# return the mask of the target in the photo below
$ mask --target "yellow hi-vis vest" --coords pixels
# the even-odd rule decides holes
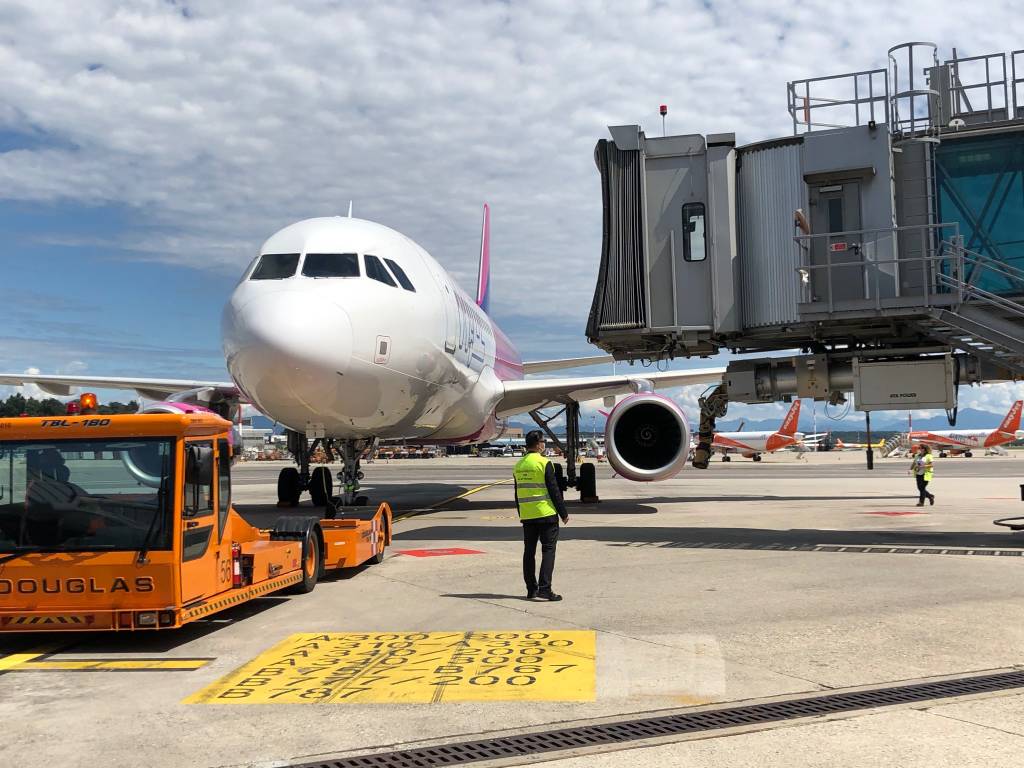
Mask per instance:
[[[536,519],[556,515],[557,511],[549,495],[545,481],[545,473],[549,460],[537,452],[530,452],[516,463],[513,473],[516,484],[516,498],[521,520]]]
[[[931,454],[926,454],[922,457],[917,457],[915,460],[915,474],[919,475],[923,475],[925,481],[930,482],[933,478],[934,471],[933,468],[933,463]]]

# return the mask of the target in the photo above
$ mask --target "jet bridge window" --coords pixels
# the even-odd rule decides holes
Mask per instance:
[[[402,268],[393,260],[385,258],[384,260],[404,290],[415,292],[415,288]]]
[[[683,240],[683,260],[690,262],[703,261],[707,257],[705,234],[705,207],[703,203],[686,203],[682,208]]]
[[[369,278],[397,288],[397,285],[380,260],[375,255],[365,254],[365,263],[366,273]]]
[[[357,253],[306,253],[301,275],[316,278],[349,277],[360,277],[358,258]]]
[[[251,275],[250,280],[272,280],[289,278],[295,274],[299,259],[299,253],[289,254],[265,254],[261,256],[258,265]]]

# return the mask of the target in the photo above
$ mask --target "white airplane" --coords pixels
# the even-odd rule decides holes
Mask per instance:
[[[1000,446],[1013,442],[1024,437],[1024,433],[1020,432],[1020,426],[1023,401],[1019,400],[1012,405],[1000,425],[994,429],[913,430],[908,434],[912,450],[923,443],[940,450],[940,456],[948,453],[961,454],[967,457],[972,457],[972,449],[984,448],[997,453]]]
[[[777,431],[727,432],[716,432],[712,444],[712,450],[723,454],[722,461],[731,461],[730,453],[737,453],[756,462],[761,460],[761,456],[789,446],[799,446],[803,437],[802,433],[797,432],[800,408],[800,399],[795,399]]]
[[[625,395],[607,421],[608,460],[620,475],[641,482],[673,477],[687,462],[691,435],[684,413],[672,400],[654,393],[654,388],[720,382],[725,368],[563,378],[524,379],[527,375],[610,361],[608,356],[523,363],[513,344],[487,315],[490,277],[489,208],[484,205],[477,298],[471,299],[437,261],[411,239],[381,224],[350,217],[312,218],[287,226],[269,238],[241,278],[222,314],[222,341],[230,382],[69,375],[0,374],[0,384],[36,384],[52,395],[68,395],[73,387],[133,389],[145,398],[163,400],[151,409],[172,411],[205,406],[233,419],[241,403],[249,403],[288,429],[288,446],[299,467],[282,469],[278,481],[279,503],[293,506],[307,488],[316,506],[332,504],[333,482],[326,466],[309,472],[309,455],[318,445],[341,454],[342,505],[367,503],[359,494],[360,455],[378,439],[401,439],[435,443],[481,443],[501,433],[505,417],[554,405]]]

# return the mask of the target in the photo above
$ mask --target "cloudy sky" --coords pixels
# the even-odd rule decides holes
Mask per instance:
[[[224,378],[218,324],[223,301],[264,238],[295,219],[344,213],[352,199],[358,216],[384,222],[420,242],[468,288],[475,279],[480,205],[492,204],[492,312],[529,359],[590,353],[583,335],[599,258],[601,198],[591,152],[608,125],[637,122],[659,131],[658,104],[668,103],[670,132],[736,132],[740,144],[791,132],[784,87],[790,79],[885,66],[887,47],[905,40],[935,40],[945,56],[955,44],[961,56],[1021,48],[1018,9],[1009,1],[943,2],[628,2],[330,2],[319,0],[265,3],[145,0],[4,0],[0,10],[0,371],[78,371],[96,374]],[[999,411],[1015,396],[1012,386],[964,392],[964,403]]]

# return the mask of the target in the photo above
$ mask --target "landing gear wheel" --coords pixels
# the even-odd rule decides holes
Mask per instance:
[[[966,451],[963,455],[967,458],[971,458],[973,455],[971,451]]]
[[[568,484],[565,478],[564,470],[562,465],[558,463],[554,463],[554,472],[558,486],[563,493],[567,490]]]
[[[321,564],[321,557],[319,539],[313,531],[308,531],[302,545],[302,562],[303,580],[291,588],[290,592],[297,594],[309,593],[314,589],[320,574]]]
[[[722,462],[731,462],[731,457],[728,455],[723,455],[722,460]]]
[[[762,458],[760,454],[756,454],[752,456],[752,460],[755,462],[759,462],[763,459]]]
[[[318,466],[313,471],[311,475],[309,489],[312,502],[315,507],[327,507],[330,503],[333,490],[333,482],[330,470],[325,466]]]
[[[939,458],[947,458],[947,453],[943,451],[938,453]]]
[[[594,463],[586,462],[581,465],[578,481],[578,487],[581,502],[588,503],[593,502],[598,500],[597,492],[596,473],[596,469]]]
[[[297,506],[301,493],[301,482],[299,473],[297,469],[293,467],[285,467],[279,474],[277,486],[278,506]]]

